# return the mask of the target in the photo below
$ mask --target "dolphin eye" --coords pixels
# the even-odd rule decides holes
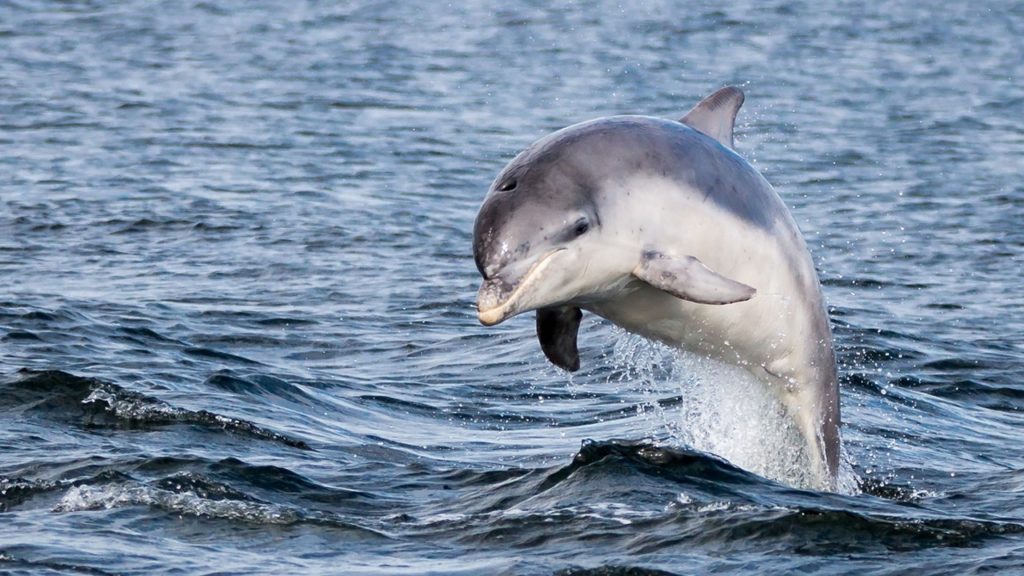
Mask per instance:
[[[514,179],[507,180],[496,189],[499,191],[510,191],[516,188],[518,182]]]
[[[584,217],[577,220],[573,226],[573,232],[576,237],[578,237],[586,233],[589,229],[590,225],[588,220]]]

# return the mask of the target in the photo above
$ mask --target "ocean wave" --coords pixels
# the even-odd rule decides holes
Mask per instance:
[[[261,524],[293,524],[301,520],[302,515],[299,511],[282,506],[243,499],[218,497],[211,498],[209,490],[194,491],[188,482],[172,484],[177,490],[132,483],[110,484],[101,486],[83,485],[70,487],[52,511],[56,512],[73,512],[91,510],[101,510],[139,505],[153,507],[175,514],[240,521]]]
[[[187,516],[211,520],[220,520],[246,524],[289,526],[299,524],[311,524],[330,528],[357,532],[370,537],[389,538],[384,532],[362,524],[347,516],[328,511],[263,501],[222,483],[195,474],[182,474],[148,483],[130,480],[100,484],[80,484],[69,487],[51,510],[55,513],[87,512],[141,506],[178,516]]]
[[[178,424],[192,425],[213,431],[218,430],[280,444],[303,450],[312,449],[306,442],[271,430],[249,421],[204,410],[195,411],[173,406],[159,399],[93,378],[80,377],[58,370],[38,371],[22,370],[19,377],[0,386],[0,411],[14,411],[41,415],[59,420],[77,422],[90,427],[118,426],[135,428],[156,427]]]

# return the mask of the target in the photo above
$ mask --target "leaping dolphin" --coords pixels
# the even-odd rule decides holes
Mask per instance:
[[[724,87],[703,100],[678,121],[642,116],[612,116],[575,124],[544,137],[516,156],[495,179],[475,220],[473,252],[477,268],[484,279],[477,298],[479,321],[488,326],[536,309],[536,328],[542,351],[551,362],[571,372],[580,367],[576,336],[584,309],[634,333],[745,368],[767,386],[787,408],[806,441],[811,474],[819,488],[835,490],[840,454],[840,418],[836,363],[829,322],[814,264],[794,219],[769,183],[733,149],[734,121],[745,96],[737,87]]]

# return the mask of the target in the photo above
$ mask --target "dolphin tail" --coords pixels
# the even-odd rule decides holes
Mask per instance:
[[[789,412],[795,420],[806,443],[806,450],[811,471],[817,486],[822,490],[836,491],[840,460],[840,444],[838,410],[834,410],[828,398],[823,399],[814,397],[810,394],[798,392],[786,395],[785,403]]]

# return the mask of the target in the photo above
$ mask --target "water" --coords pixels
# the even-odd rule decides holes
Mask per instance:
[[[230,10],[208,2],[51,2],[14,0],[0,12],[0,573],[684,574],[697,572],[952,573],[1024,569],[1024,406],[1021,279],[1024,132],[1024,10],[1019,3],[976,1],[937,8],[910,2],[850,2],[819,10],[812,2],[597,5],[255,2]],[[841,367],[845,452],[859,489],[840,495],[801,490],[794,471],[777,465],[793,447],[781,416],[735,374],[652,345],[589,317],[581,330],[583,370],[571,378],[546,365],[526,316],[489,330],[477,325],[473,304],[478,278],[470,255],[472,219],[491,180],[510,157],[541,135],[577,121],[620,112],[678,117],[701,96],[728,82],[746,89],[736,145],[775,185],[806,234],[829,300]]]

